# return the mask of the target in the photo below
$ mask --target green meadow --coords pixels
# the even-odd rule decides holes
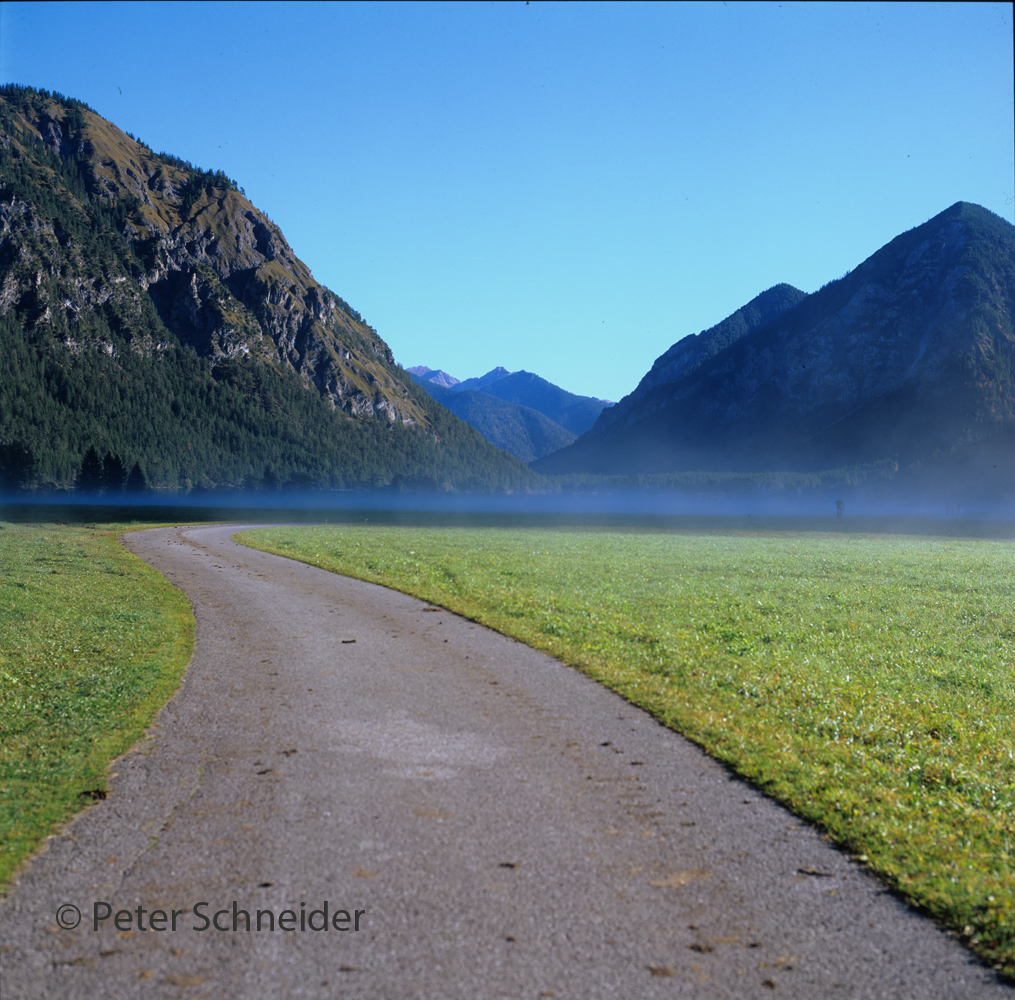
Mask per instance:
[[[338,526],[260,529],[242,533],[243,542],[348,575],[397,588],[486,624],[577,667],[691,739],[861,859],[889,885],[961,936],[979,955],[1010,977],[1015,976],[1015,681],[1015,567],[1011,542],[919,536],[737,531],[699,533]]]
[[[10,877],[16,865],[61,824],[106,790],[108,763],[138,740],[152,717],[176,689],[192,652],[194,619],[185,596],[118,544],[117,536],[132,525],[72,526],[0,524],[0,888]]]

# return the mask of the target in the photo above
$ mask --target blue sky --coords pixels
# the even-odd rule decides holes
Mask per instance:
[[[783,280],[809,292],[855,266],[886,242],[960,200],[978,203],[1015,222],[1015,110],[1011,5],[986,3],[727,3],[585,4],[0,3],[0,78],[72,95],[153,147],[231,175],[277,224],[316,277],[362,312],[406,367],[423,363],[466,379],[498,365],[535,372],[574,392],[616,400],[631,391],[658,355],[678,339],[712,325],[768,287]]]

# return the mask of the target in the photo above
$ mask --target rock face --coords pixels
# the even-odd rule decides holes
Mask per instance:
[[[960,202],[923,225],[900,236],[842,278],[805,297],[787,285],[768,290],[713,330],[677,343],[659,359],[634,392],[601,416],[591,431],[573,445],[534,464],[538,471],[624,473],[699,469],[753,471],[776,469],[810,470],[889,459],[910,467],[960,458],[980,449],[1011,460],[1015,425],[1014,342],[1011,317],[1015,298],[1015,227],[981,207]],[[742,332],[710,355],[710,339],[739,316]]]
[[[8,156],[0,212],[0,311],[16,310],[27,322],[29,335],[49,331],[70,349],[114,349],[90,328],[88,318],[98,309],[114,327],[131,330],[134,349],[149,352],[165,351],[167,344],[137,332],[153,326],[139,320],[153,309],[166,329],[199,354],[213,359],[252,356],[276,367],[288,366],[335,407],[353,415],[382,417],[405,424],[427,424],[385,342],[343,300],[316,281],[275,224],[249,202],[233,182],[220,173],[200,172],[174,157],[157,154],[83,106],[46,96],[17,100],[0,94],[0,146]],[[93,235],[54,224],[46,204],[25,192],[41,186],[68,211],[86,218],[98,212],[125,241],[124,252],[100,250]]]

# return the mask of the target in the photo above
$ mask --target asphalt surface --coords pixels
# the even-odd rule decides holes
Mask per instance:
[[[0,911],[0,999],[52,998],[448,998],[861,998],[926,1000],[1015,996],[957,942],[889,894],[857,864],[680,737],[582,675],[525,646],[410,597],[239,546],[230,540],[237,526],[154,530],[125,536],[124,544],[184,590],[195,607],[198,642],[184,682],[140,744],[114,764],[109,797],[89,807],[22,869]],[[55,917],[65,903],[82,911],[81,924],[64,930]]]

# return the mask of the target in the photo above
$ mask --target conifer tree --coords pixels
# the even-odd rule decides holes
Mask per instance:
[[[104,475],[103,464],[94,445],[91,445],[84,456],[78,478],[77,485],[79,491],[98,492],[102,489],[104,482]]]
[[[102,465],[102,486],[105,491],[122,492],[127,476],[127,472],[121,459],[117,456],[107,453]]]
[[[29,485],[34,477],[35,467],[35,458],[31,448],[19,440],[0,444],[0,491],[11,491],[20,489]]]
[[[126,492],[134,494],[146,492],[149,488],[149,484],[146,476],[139,462],[135,462],[127,478],[125,486]]]

